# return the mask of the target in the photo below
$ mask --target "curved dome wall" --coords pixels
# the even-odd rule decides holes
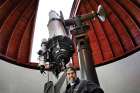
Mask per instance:
[[[97,10],[97,8],[99,4],[103,5],[104,8],[107,13],[107,18],[105,22],[101,22],[98,18],[95,18],[95,20],[86,21],[86,23],[90,25],[90,28],[88,32],[89,39],[92,52],[92,54],[95,66],[98,66],[110,63],[122,58],[126,57],[131,54],[134,53],[140,49],[140,0],[75,0],[71,11],[71,17],[87,13],[93,10]],[[0,0],[0,58],[7,61],[8,62],[27,67],[32,68],[37,68],[37,64],[33,63],[32,64],[29,60],[31,51],[32,40],[34,31],[34,26],[36,15],[39,0]],[[74,65],[78,67],[78,63],[77,54],[76,51],[73,57]]]
[[[101,4],[104,8],[107,14],[107,18],[106,18],[105,22],[101,22],[98,18],[91,20],[85,22],[90,25],[90,30],[89,28],[88,34],[90,45],[92,53],[92,57],[94,61],[95,66],[98,66],[107,64],[128,56],[129,55],[139,50],[140,48],[140,1],[138,0],[75,0],[71,13],[71,17],[78,15],[81,15],[93,11],[91,10],[97,11],[98,5]],[[75,53],[73,58],[75,67],[76,66],[80,66],[78,64],[77,53]]]
[[[36,69],[36,64],[33,64],[29,62],[30,52],[31,51],[30,49],[31,47],[33,34],[36,15],[37,9],[38,4],[39,0],[1,0],[0,3],[0,58],[7,61],[8,62],[13,63],[19,65],[28,67],[33,68],[35,67]]]

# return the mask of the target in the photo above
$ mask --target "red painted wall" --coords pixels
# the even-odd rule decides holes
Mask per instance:
[[[98,5],[101,4],[104,8],[107,14],[107,18],[106,18],[105,22],[101,22],[97,17],[95,19],[84,22],[87,23],[90,27],[90,28],[88,32],[89,42],[90,40],[90,45],[92,52],[92,57],[96,66],[98,66],[110,63],[122,58],[123,58],[133,53],[135,53],[135,51],[139,50],[140,46],[140,4],[139,0],[94,0],[76,0],[73,6],[71,13],[71,17],[78,15],[86,14],[87,13],[93,11],[91,10],[97,11]],[[74,64],[77,68],[78,63],[77,60],[77,53],[76,51],[73,58]],[[74,7],[77,6],[79,7]]]
[[[87,13],[93,10],[97,11],[97,8],[99,4],[103,5],[104,8],[107,14],[107,18],[106,18],[105,22],[101,22],[98,18],[95,18],[95,20],[86,21],[85,23],[89,24],[90,28],[88,32],[88,35],[92,52],[92,57],[96,66],[104,65],[117,60],[125,57],[139,50],[140,46],[140,1],[138,0],[75,0],[71,11],[71,17]],[[1,0],[0,3],[0,58],[9,62],[12,63],[23,66],[31,68],[37,68],[37,64],[30,63],[29,60],[32,41],[32,39],[34,31],[34,26],[36,15],[39,0]],[[75,52],[73,58],[73,62],[76,67],[78,67],[79,66],[77,56],[77,52]]]

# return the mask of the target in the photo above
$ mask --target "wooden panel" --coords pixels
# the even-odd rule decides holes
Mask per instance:
[[[88,32],[89,40],[89,45],[90,45],[93,58],[94,61],[98,64],[102,62],[103,61],[103,57],[99,44],[97,37],[93,28],[91,27]],[[92,25],[90,21],[89,24],[90,25]]]
[[[76,14],[83,14],[93,11],[91,10],[97,11],[98,6],[99,4],[103,5],[104,8],[107,14],[107,17],[105,22],[101,22],[98,18],[96,18],[93,20],[85,22],[86,24],[87,22],[90,26],[90,29],[88,33],[91,48],[94,61],[96,66],[99,65],[109,63],[111,62],[127,56],[132,53],[135,53],[132,51],[138,50],[140,46],[139,42],[140,34],[139,22],[140,14],[138,14],[140,9],[138,6],[131,1],[127,0],[84,0],[80,3],[78,10]],[[98,51],[100,56],[97,57],[96,54],[98,54]],[[96,51],[96,49],[98,45],[98,49]],[[138,2],[138,1],[139,0],[135,1]],[[97,60],[99,59],[100,61]]]
[[[33,10],[35,6],[34,5],[36,2],[36,0],[32,0],[32,2],[30,2],[30,3],[19,19],[14,29],[11,37],[9,41],[6,53],[6,57],[7,56],[11,57],[15,59],[17,58],[18,51],[21,41],[23,34],[26,28],[28,22],[31,17],[32,13],[33,15],[33,11],[32,8]]]
[[[4,54],[6,51],[9,40],[11,36],[11,34],[16,24],[22,13],[26,7],[28,3],[28,1],[22,0],[17,6],[9,15],[3,24],[0,29],[0,52]]]
[[[0,7],[0,13],[2,14],[0,17],[2,20],[0,21],[2,24],[0,30],[0,58],[10,63],[12,63],[21,66],[34,69],[38,69],[37,66],[38,65],[34,63],[30,63],[29,59],[31,50],[31,45],[34,29],[34,27],[36,15],[38,5],[38,1],[40,0],[6,0]]]
[[[108,38],[106,35],[106,33],[103,28],[101,24],[101,23],[98,18],[95,18],[95,21],[93,18],[92,23],[94,25],[92,25],[95,30],[95,32],[99,41],[98,40],[99,44],[99,45],[101,49],[103,56],[103,60],[109,59],[113,57],[112,51],[109,43]],[[87,10],[92,10],[97,11],[97,8],[98,6],[95,2],[91,3],[90,0],[88,2],[90,3],[87,3],[87,6],[91,6],[91,8],[87,8]]]
[[[5,1],[7,0],[0,0],[0,7]]]
[[[140,0],[131,0],[132,2],[140,8]]]
[[[0,0],[0,2],[3,2],[3,3],[0,7],[0,28],[2,24],[6,18],[10,13],[12,10],[12,9],[16,7],[16,4],[21,0],[7,0],[4,2],[4,0]]]
[[[120,41],[122,45],[123,48],[124,46],[124,51],[130,50],[134,48],[135,45],[134,44],[131,38],[126,29],[121,20],[117,17],[115,12],[112,10],[111,11],[112,7],[109,7],[108,4],[106,4],[103,0],[99,0],[100,3],[103,4],[105,9],[106,9],[108,16],[108,18],[110,22],[112,25],[112,26],[115,30],[117,34],[117,36],[118,36]]]
[[[127,28],[125,28],[131,37],[133,41],[133,43],[139,44],[140,42],[140,32],[139,34],[140,30],[135,22],[125,10],[114,0],[110,0],[110,2],[108,2],[108,3],[116,13],[116,15],[120,16],[119,17],[122,21],[121,20],[122,24],[125,24],[123,25]],[[107,1],[109,0],[105,0]]]
[[[133,3],[132,2],[131,0],[117,0],[122,6],[123,7],[128,11],[129,15],[131,15],[132,19],[133,17],[136,23],[137,21],[137,25],[139,25],[140,27],[140,8]]]
[[[17,62],[20,63],[27,63],[31,61],[29,61],[30,55],[30,53],[31,49],[30,51],[31,47],[31,38],[34,36],[32,36],[34,32],[33,31],[34,21],[35,13],[35,11],[30,19],[30,21],[29,21],[24,33],[22,38],[21,41],[18,51],[17,56]]]

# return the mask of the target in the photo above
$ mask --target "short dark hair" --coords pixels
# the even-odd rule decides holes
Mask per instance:
[[[76,69],[73,67],[67,67],[66,69],[66,73],[68,70],[74,71],[76,74]]]

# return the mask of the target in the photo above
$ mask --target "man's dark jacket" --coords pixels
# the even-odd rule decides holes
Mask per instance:
[[[77,80],[76,80],[74,85],[72,86],[69,84],[67,85],[65,93],[104,93],[102,89],[95,83],[90,81],[84,80],[79,80],[77,77]]]

